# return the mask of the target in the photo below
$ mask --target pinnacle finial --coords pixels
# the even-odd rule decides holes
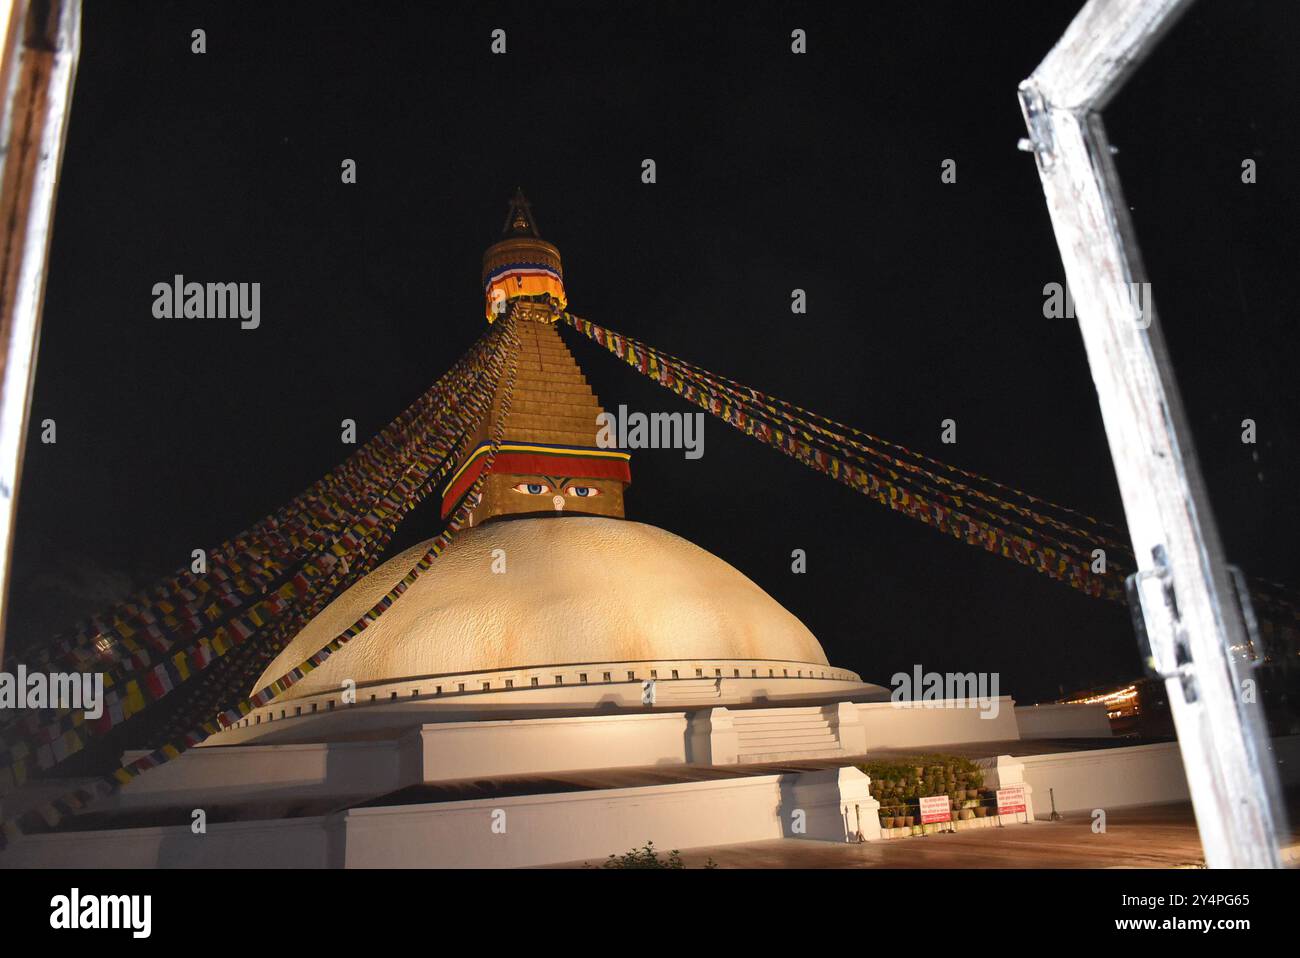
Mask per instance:
[[[523,236],[530,235],[540,238],[538,230],[528,201],[524,195],[521,187],[517,187],[514,195],[509,203],[508,213],[503,230],[503,236]]]

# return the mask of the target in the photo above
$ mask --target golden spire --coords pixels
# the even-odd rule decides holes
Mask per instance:
[[[520,188],[509,202],[502,238],[484,252],[481,281],[484,287],[486,317],[490,323],[503,312],[508,302],[518,299],[533,301],[539,316],[549,322],[554,321],[553,307],[564,308],[567,304],[564,288],[562,264],[559,250],[552,244],[541,239],[530,205]]]
[[[517,187],[514,195],[508,205],[508,213],[502,232],[502,236],[525,236],[529,235],[540,238],[540,234],[531,210],[531,206],[524,195],[521,187]]]

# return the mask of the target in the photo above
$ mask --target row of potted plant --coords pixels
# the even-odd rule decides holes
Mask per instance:
[[[932,753],[891,760],[871,762],[857,766],[871,778],[871,794],[881,802],[880,814],[882,827],[914,827],[920,822],[919,799],[924,797],[948,795],[955,820],[966,820],[988,816],[994,793],[983,788],[983,770],[973,762],[960,756]]]
[[[905,827],[913,827],[920,823],[919,803],[907,803],[905,804],[882,805],[879,812],[882,827],[888,828]],[[994,808],[994,793],[990,790],[987,794],[977,793],[979,797],[972,800],[964,800],[952,803],[952,819],[957,820],[969,820],[986,817],[992,813]]]

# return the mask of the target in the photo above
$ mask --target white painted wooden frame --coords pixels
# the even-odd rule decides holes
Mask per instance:
[[[3,655],[7,627],[8,593],[16,506],[37,353],[55,197],[80,46],[81,0],[55,0],[34,6],[31,0],[0,0],[0,34],[4,43],[0,81],[3,100],[0,118],[0,301],[0,661]]]
[[[1247,638],[1152,298],[1133,295],[1150,289],[1100,113],[1161,36],[1190,5],[1190,0],[1090,0],[1018,92],[1030,136],[1020,146],[1034,153],[1097,392],[1139,571],[1137,580],[1154,669],[1164,677],[1206,859],[1210,867],[1280,867],[1276,779],[1258,706],[1241,705],[1238,692],[1249,668],[1241,653]]]

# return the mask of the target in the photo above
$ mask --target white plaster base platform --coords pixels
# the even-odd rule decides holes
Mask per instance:
[[[968,755],[985,767],[985,787],[1024,784],[1032,802],[1025,821],[1046,818],[1053,798],[1059,812],[1177,800],[1187,795],[1176,743],[1127,746],[1113,740],[1020,740],[1011,700],[990,719],[976,709],[911,707],[802,695],[784,703],[638,710],[510,718],[441,713],[434,723],[408,704],[355,706],[356,712],[383,718],[345,731],[328,718],[246,725],[222,744],[192,750],[54,833],[23,836],[0,857],[1,867],[510,867],[588,860],[598,863],[651,841],[663,850],[772,841],[873,842],[882,837],[868,778],[852,766],[868,757],[932,750]],[[9,815],[61,793],[76,783],[58,779],[4,795],[0,810]],[[1293,784],[1300,766],[1300,738],[1273,742],[1283,784]],[[268,726],[296,729],[292,742],[261,734]],[[206,812],[207,830],[196,835],[190,825],[194,810]],[[959,822],[957,828],[990,828],[993,818]],[[778,757],[772,766],[751,765],[754,757]]]
[[[28,835],[13,846],[0,861],[5,868],[66,867],[516,867],[591,857],[594,863],[652,841],[663,850],[781,838],[845,841],[873,840],[879,838],[878,803],[870,797],[868,777],[853,767],[786,774],[758,775],[676,784],[449,802],[364,805],[328,815],[276,821],[211,824],[203,835],[183,826]]]

